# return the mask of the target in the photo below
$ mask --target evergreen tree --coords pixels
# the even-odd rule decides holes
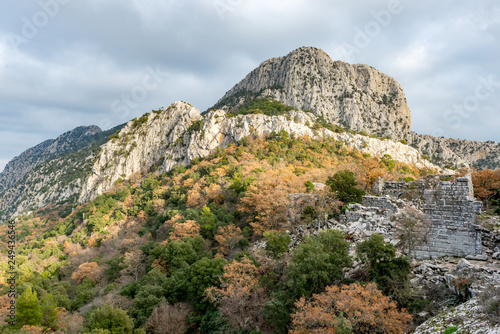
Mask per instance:
[[[19,297],[16,301],[16,308],[17,312],[16,317],[16,328],[20,328],[25,325],[36,326],[41,325],[43,317],[40,305],[37,298],[37,293],[30,288],[27,288]]]

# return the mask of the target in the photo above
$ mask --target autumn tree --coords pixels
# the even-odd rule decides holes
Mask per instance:
[[[102,277],[103,271],[101,267],[95,262],[91,262],[89,263],[88,262],[81,264],[78,268],[78,270],[72,273],[71,278],[75,280],[78,283],[82,283],[84,279],[89,279],[95,282],[96,282]]]
[[[293,174],[288,170],[277,170],[276,173],[281,173],[278,175],[270,175],[264,179],[253,182],[245,193],[245,197],[241,198],[238,210],[249,215],[249,221],[254,230],[257,235],[261,235],[265,230],[274,230],[281,231],[288,223],[288,213],[287,209],[290,203],[289,194],[300,192],[303,187]]]
[[[194,237],[198,235],[199,235],[200,230],[200,226],[199,225],[196,221],[192,220],[188,220],[183,223],[178,223],[174,224],[173,229],[173,230],[170,234],[168,240],[170,241],[174,240],[181,241],[183,238],[188,237]]]
[[[376,159],[372,158],[367,158],[362,161],[362,167],[359,174],[361,181],[364,185],[364,189],[365,191],[370,188],[378,179],[384,175],[384,171],[380,167],[380,163]]]
[[[500,170],[493,171],[489,169],[484,169],[486,170],[477,171],[471,174],[472,179],[474,192],[474,196],[480,199],[489,209],[489,203],[490,199],[498,193],[500,189]]]
[[[219,251],[223,253],[224,255],[228,255],[230,251],[234,249],[238,243],[243,237],[242,233],[240,228],[233,225],[227,225],[229,226],[219,227],[218,231],[214,238],[219,244]]]
[[[189,304],[185,303],[177,303],[173,305],[165,301],[154,308],[151,314],[146,322],[144,327],[147,329],[148,333],[161,334],[185,334],[188,328],[188,316],[193,310]]]
[[[407,206],[399,211],[396,217],[396,222],[398,229],[398,236],[401,242],[402,247],[406,250],[408,257],[412,258],[415,247],[423,244],[427,242],[431,226],[431,220],[423,213],[410,206]]]
[[[220,281],[220,288],[215,286],[207,288],[205,292],[208,299],[219,306],[219,311],[235,326],[248,330],[263,330],[268,328],[263,313],[263,306],[267,299],[266,293],[259,283],[258,274],[258,269],[248,258],[244,257],[240,262],[234,261],[226,265]]]
[[[315,333],[320,334],[339,333],[339,327],[352,327],[352,333],[379,333],[396,334],[403,333],[409,330],[412,317],[405,310],[399,311],[395,303],[381,293],[374,282],[363,286],[357,283],[352,284],[340,287],[334,286],[327,286],[324,293],[314,295],[310,302],[303,297],[295,304],[297,310],[292,316],[292,327],[291,334],[306,334]]]

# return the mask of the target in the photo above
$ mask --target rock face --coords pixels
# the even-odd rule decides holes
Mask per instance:
[[[102,132],[100,128],[96,126],[89,126],[87,127],[81,126],[63,134],[56,139],[47,140],[36,146],[27,150],[20,155],[12,159],[6,166],[0,175],[0,193],[1,193],[19,181],[31,170],[38,165],[46,161],[68,153],[76,151],[89,144],[95,139],[96,135]]]
[[[303,47],[293,51],[284,57],[272,58],[265,61],[225,94],[214,107],[216,109],[235,110],[246,101],[258,98],[270,98],[299,109],[312,111],[329,123],[357,131],[362,131],[382,137],[387,136],[397,139],[403,139],[429,157],[431,161],[442,166],[448,165],[458,167],[495,168],[500,167],[500,144],[493,142],[483,142],[436,137],[417,134],[411,131],[411,115],[402,89],[396,80],[367,65],[357,64],[352,65],[339,61],[334,61],[322,50],[310,47]]]
[[[168,109],[142,117],[144,122],[131,121],[121,130],[117,137],[102,146],[102,152],[92,168],[92,175],[87,179],[79,199],[80,202],[90,201],[100,194],[110,189],[118,178],[125,178],[137,172],[147,172],[152,165],[162,172],[168,171],[181,164],[187,165],[195,158],[206,156],[218,147],[223,147],[236,142],[250,135],[258,135],[284,131],[297,136],[307,136],[318,139],[324,136],[330,136],[373,156],[391,155],[393,159],[420,167],[437,168],[428,161],[421,158],[420,153],[412,147],[390,140],[384,140],[348,133],[335,133],[325,128],[312,128],[317,120],[317,116],[309,112],[291,110],[287,115],[277,116],[269,116],[258,114],[232,116],[223,110],[212,110],[203,116],[195,107],[183,102],[175,102]]]
[[[412,133],[408,141],[413,147],[417,147],[422,153],[430,157],[432,161],[443,166],[447,165],[459,167],[464,167],[471,166],[480,169],[484,169],[488,168],[493,169],[500,167],[500,144],[492,141],[483,142],[448,138],[442,138]]]
[[[230,90],[224,96],[214,107],[227,110],[236,107],[248,97],[257,98],[269,97],[290,106],[304,110],[310,110],[330,123],[343,126],[355,130],[400,139],[407,138],[410,132],[411,117],[402,88],[394,79],[380,72],[369,66],[360,64],[352,65],[339,61],[334,61],[322,50],[309,47],[304,47],[293,51],[284,57],[274,58],[265,61],[244,79]]]

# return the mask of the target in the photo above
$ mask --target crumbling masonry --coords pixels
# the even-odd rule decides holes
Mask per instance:
[[[439,182],[434,189],[421,189],[421,184],[416,188],[423,191],[423,210],[432,223],[427,243],[416,247],[415,257],[420,259],[441,257],[446,255],[451,256],[464,256],[481,254],[481,232],[476,225],[476,215],[481,212],[482,203],[474,199],[471,176],[467,175],[466,177],[457,178],[455,182],[443,181]],[[386,194],[385,188],[390,195],[396,195],[393,191],[404,193],[405,189],[399,182],[383,182],[378,185],[380,194]]]

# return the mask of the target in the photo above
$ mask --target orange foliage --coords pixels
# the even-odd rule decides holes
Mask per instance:
[[[291,334],[328,333],[335,333],[335,329],[339,324],[339,315],[342,314],[352,327],[354,333],[368,333],[381,332],[391,334],[397,334],[407,332],[412,318],[405,310],[399,311],[396,304],[378,290],[375,283],[370,283],[363,287],[357,283],[345,285],[340,288],[336,286],[328,286],[324,293],[313,295],[312,301],[307,301],[303,297],[295,304],[297,311],[292,317],[293,328],[290,332]]]
[[[204,199],[200,192],[201,188],[201,187],[200,183],[196,183],[188,192],[187,197],[187,201],[186,205],[191,208],[202,208],[205,204],[206,206],[207,202],[205,198]],[[186,184],[183,185],[186,186]]]
[[[494,171],[489,169],[484,169],[486,170],[477,171],[471,174],[473,183],[474,195],[481,200],[488,206],[489,199],[496,194],[500,187],[500,168]]]
[[[225,199],[224,193],[222,187],[219,185],[214,183],[209,185],[209,187],[205,188],[206,195],[205,196],[207,200],[214,200],[216,204],[221,205],[222,205]]]
[[[384,176],[384,171],[380,167],[380,163],[376,159],[370,158],[365,158],[362,163],[362,167],[359,174],[359,178],[364,185],[365,190],[369,189],[378,178]]]
[[[103,271],[96,262],[91,262],[89,263],[88,262],[81,264],[78,268],[78,270],[72,273],[71,278],[77,281],[77,283],[82,283],[84,279],[88,279],[92,280],[96,282],[102,277]]]
[[[258,274],[258,269],[248,258],[244,257],[240,262],[234,261],[226,265],[224,269],[224,273],[221,279],[221,288],[213,286],[206,289],[205,293],[208,299],[219,305],[220,312],[235,326],[250,330],[257,328],[264,330],[267,326],[263,314],[263,306],[267,299],[264,289],[259,285]]]
[[[267,230],[275,230],[280,231],[284,228],[288,221],[287,214],[287,207],[290,201],[289,194],[294,193],[301,192],[303,187],[295,176],[286,169],[284,169],[285,172],[277,176],[269,175],[264,179],[253,182],[247,191],[246,196],[241,199],[238,209],[242,212],[250,214],[249,220],[256,234],[261,234]],[[257,221],[253,221],[254,213]]]
[[[196,221],[192,220],[188,220],[183,223],[178,223],[174,224],[173,229],[173,230],[170,234],[168,241],[176,240],[180,241],[184,238],[189,236],[190,237],[194,237],[198,235],[199,235],[200,226],[199,225]]]
[[[228,255],[230,250],[234,249],[234,248],[243,237],[241,233],[241,229],[233,225],[227,226],[218,228],[217,233],[214,238],[219,244],[219,251],[223,253],[224,255]]]

